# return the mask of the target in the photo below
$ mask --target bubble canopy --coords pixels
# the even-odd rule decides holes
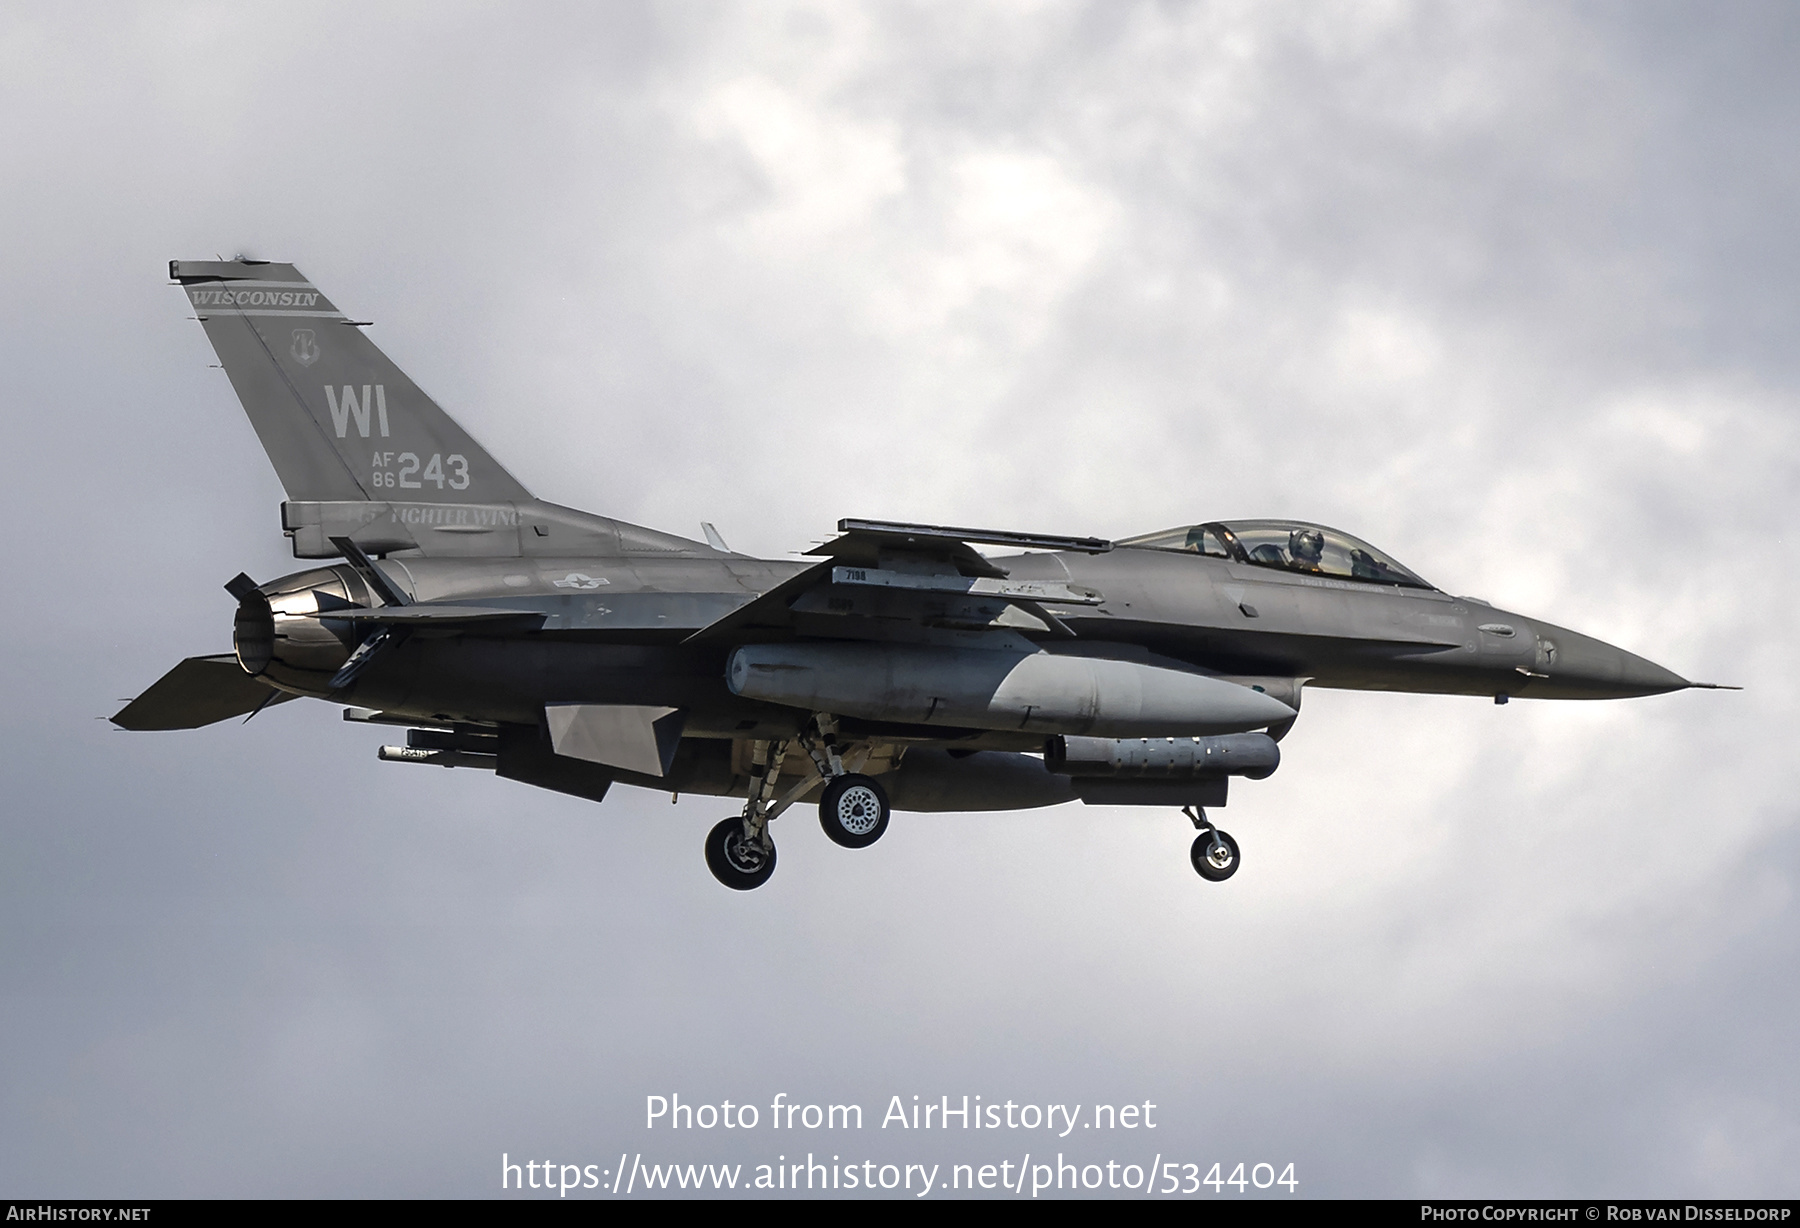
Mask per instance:
[[[1326,526],[1287,520],[1245,520],[1184,526],[1117,541],[1119,546],[1187,552],[1285,571],[1409,588],[1433,589],[1428,583],[1384,553],[1358,539]]]

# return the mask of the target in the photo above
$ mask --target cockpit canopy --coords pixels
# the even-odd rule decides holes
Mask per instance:
[[[1356,538],[1325,526],[1285,520],[1247,520],[1184,526],[1119,541],[1117,545],[1195,553],[1258,566],[1341,579],[1425,589],[1433,587],[1388,556]]]

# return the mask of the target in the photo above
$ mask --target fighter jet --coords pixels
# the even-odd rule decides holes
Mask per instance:
[[[771,825],[795,804],[815,805],[826,836],[847,849],[875,844],[898,811],[1006,811],[1063,804],[1176,807],[1197,830],[1189,858],[1202,879],[1225,881],[1240,867],[1239,844],[1207,816],[1225,805],[1231,778],[1267,778],[1308,686],[1510,698],[1596,699],[1647,696],[1701,685],[1605,642],[1441,590],[1370,544],[1325,525],[1274,519],[1208,521],[1115,541],[856,519],[794,560],[762,560],[732,551],[709,524],[698,541],[549,503],[534,497],[292,265],[243,259],[170,264],[283,485],[281,524],[296,557],[319,565],[262,583],[241,572],[224,587],[237,602],[231,654],[186,659],[111,719],[126,730],[192,729],[303,696],[342,706],[346,720],[407,729],[404,744],[379,747],[384,762],[474,769],[598,802],[616,785],[744,800],[705,837],[705,862],[723,885],[744,891],[767,883],[777,863]]]

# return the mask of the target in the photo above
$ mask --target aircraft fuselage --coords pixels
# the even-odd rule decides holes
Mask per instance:
[[[683,640],[805,568],[805,564],[734,556],[720,560],[635,558],[390,559],[380,566],[414,600],[534,611],[544,617],[532,630],[418,631],[344,691],[324,686],[355,644],[356,630],[329,616],[335,599],[350,605],[373,604],[361,578],[348,566],[313,569],[268,584],[280,649],[267,676],[279,687],[398,714],[504,723],[535,724],[546,703],[665,704],[688,710],[688,736],[735,738],[778,737],[796,722],[794,710],[738,697],[725,685],[727,649]],[[1680,689],[1686,681],[1642,658],[1560,627],[1441,592],[1296,574],[1171,551],[1123,548],[1099,555],[1044,553],[997,558],[1011,579],[1072,581],[1105,594],[1098,606],[1059,612],[1074,639],[1025,631],[1045,651],[1142,661],[1236,678],[1334,688],[1516,697],[1617,698]],[[969,745],[1018,748],[1041,741],[1041,735],[970,731]]]
[[[538,500],[292,265],[239,259],[169,264],[287,492],[280,521],[296,557],[321,563],[268,584],[241,573],[224,586],[238,602],[233,654],[186,658],[112,718],[122,729],[195,729],[305,694],[345,706],[347,719],[407,727],[404,745],[379,747],[381,761],[493,770],[501,777],[599,802],[615,783],[746,799],[705,838],[707,865],[722,884],[745,891],[768,881],[776,858],[769,823],[794,804],[816,799],[823,832],[842,848],[867,848],[886,830],[890,810],[1012,810],[1063,803],[1177,807],[1197,831],[1189,858],[1200,877],[1222,882],[1239,867],[1238,845],[1205,816],[1225,803],[1231,777],[1260,781],[1276,769],[1306,686],[1528,698],[1620,698],[1701,686],[1599,640],[1438,590],[1374,545],[1323,525],[1289,520],[1212,521],[1121,540],[847,519],[801,561],[760,560],[731,552],[709,524],[703,542]]]

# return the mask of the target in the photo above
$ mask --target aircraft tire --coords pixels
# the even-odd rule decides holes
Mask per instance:
[[[874,778],[858,774],[847,774],[835,778],[826,787],[819,803],[820,823],[826,834],[834,843],[847,848],[864,848],[878,840],[887,829],[891,811],[886,792]]]
[[[743,841],[743,818],[735,816],[718,823],[709,833],[705,845],[706,862],[710,871],[720,883],[735,890],[751,890],[767,882],[775,869],[776,855],[772,844],[765,853],[759,846]]]
[[[1208,881],[1221,882],[1231,877],[1239,869],[1240,857],[1238,845],[1227,832],[1216,830],[1201,832],[1193,842],[1190,855],[1193,867],[1200,876]],[[1215,856],[1211,848],[1215,836],[1222,847]]]

